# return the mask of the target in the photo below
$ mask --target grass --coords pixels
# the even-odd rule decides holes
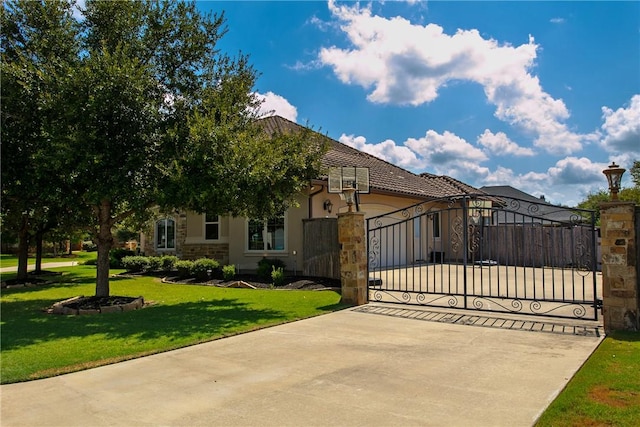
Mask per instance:
[[[76,261],[80,263],[97,258],[97,252],[86,252],[82,251],[80,252],[74,252],[72,256],[67,255],[61,256],[54,256],[51,254],[47,254],[43,256],[42,261],[43,263],[60,262]],[[0,254],[0,268],[11,267],[17,267],[18,263],[18,256],[7,254]],[[35,265],[35,257],[28,257],[28,265]]]
[[[178,348],[257,329],[313,316],[344,308],[339,302],[339,294],[329,291],[285,291],[234,289],[161,283],[159,279],[148,277],[134,278],[113,278],[111,282],[111,295],[141,296],[154,304],[141,310],[119,313],[79,316],[66,316],[46,314],[41,310],[58,301],[78,295],[93,295],[95,290],[95,266],[77,266],[54,270],[65,271],[57,283],[40,287],[4,289],[0,298],[1,350],[2,360],[0,378],[3,384],[48,377]]]
[[[606,338],[558,396],[541,416],[536,425],[537,427],[556,426],[637,426],[640,419],[640,333],[626,332],[615,332]]]

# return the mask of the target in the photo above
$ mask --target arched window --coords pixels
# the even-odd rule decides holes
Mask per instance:
[[[171,218],[165,218],[157,221],[156,224],[156,250],[175,250],[175,220]]]

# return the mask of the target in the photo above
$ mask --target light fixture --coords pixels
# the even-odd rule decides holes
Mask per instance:
[[[344,197],[348,207],[348,212],[353,212],[353,205],[355,202],[355,194],[356,190],[353,188],[344,188],[343,191]]]
[[[329,199],[326,199],[323,204],[323,209],[329,213],[329,215],[332,211],[333,204],[332,203]]]
[[[626,169],[620,167],[614,162],[606,169],[602,171],[606,175],[608,182],[609,188],[611,195],[611,200],[618,200],[618,192],[620,189],[620,187],[622,176],[626,170]]]

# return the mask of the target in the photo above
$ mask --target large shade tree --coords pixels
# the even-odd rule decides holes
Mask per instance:
[[[217,43],[227,30],[223,13],[203,15],[193,3],[169,1],[87,1],[74,36],[79,48],[73,61],[66,61],[66,70],[58,75],[58,90],[46,94],[59,109],[55,120],[41,124],[50,138],[51,163],[60,188],[74,188],[79,206],[91,209],[98,252],[96,296],[109,296],[109,251],[113,244],[113,226],[133,217],[143,221],[155,209],[185,208],[200,212],[267,217],[286,207],[308,182],[318,174],[325,145],[311,132],[268,136],[256,123],[258,102],[253,90],[257,74],[244,55],[230,56],[216,49]],[[7,7],[12,11],[25,11],[29,2],[17,1]]]
[[[64,180],[56,178],[56,173],[64,173],[56,162],[52,130],[53,124],[60,119],[61,106],[55,104],[52,95],[60,90],[61,76],[67,73],[71,65],[78,60],[77,29],[70,10],[70,5],[62,2],[45,2],[29,1],[18,4],[6,3],[0,8],[1,95],[0,108],[2,148],[2,230],[13,229],[19,238],[19,254],[18,279],[25,279],[27,275],[27,260],[29,243],[35,239],[39,243],[44,232],[58,225],[60,219],[57,214],[61,210],[69,211],[74,189],[64,187]],[[74,210],[73,215],[67,215],[67,222],[80,211]]]

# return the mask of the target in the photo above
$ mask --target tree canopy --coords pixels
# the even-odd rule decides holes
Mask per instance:
[[[84,9],[66,0],[13,0],[2,7],[2,134],[3,140],[2,169],[3,212],[27,212],[47,206],[75,206],[80,218],[90,219],[98,249],[97,296],[108,296],[108,252],[113,243],[112,227],[127,218],[147,219],[153,207],[186,209],[217,214],[271,216],[293,201],[294,195],[318,175],[324,144],[310,132],[269,136],[256,124],[258,100],[253,89],[258,75],[242,52],[232,57],[218,50],[217,43],[227,30],[223,13],[202,15],[193,2],[157,1],[87,1]],[[5,170],[9,158],[18,162]],[[79,9],[82,18],[73,18]]]

